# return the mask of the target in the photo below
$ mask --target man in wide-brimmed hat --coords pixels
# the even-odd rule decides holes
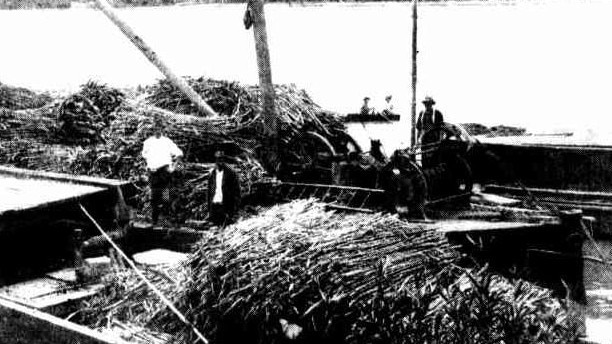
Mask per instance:
[[[442,127],[444,120],[442,113],[434,108],[435,101],[432,97],[428,96],[421,102],[425,105],[425,110],[420,112],[416,126],[417,132],[417,142],[424,146],[439,142],[442,137],[442,133],[439,129]],[[424,167],[429,166],[431,159],[432,153],[427,153],[422,155],[422,164]]]
[[[441,135],[436,135],[437,130],[432,130],[439,128],[444,121],[442,113],[438,110],[434,109],[435,101],[432,97],[426,96],[422,102],[425,106],[425,110],[420,112],[416,126],[418,140],[422,145],[439,141]]]

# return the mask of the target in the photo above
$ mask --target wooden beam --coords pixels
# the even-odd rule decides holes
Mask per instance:
[[[17,178],[38,179],[50,180],[60,182],[64,182],[74,184],[88,185],[90,186],[106,188],[115,187],[122,187],[131,184],[130,182],[113,179],[109,179],[96,177],[84,176],[60,173],[41,171],[4,166],[0,166],[0,175],[6,175],[13,176]]]
[[[350,212],[368,213],[370,214],[375,213],[375,211],[371,209],[363,208],[358,208],[339,205],[331,204],[326,204],[325,207],[326,210],[336,210]]]
[[[418,52],[417,45],[417,8],[418,0],[413,0],[413,11],[412,15],[413,19],[412,46],[412,92],[411,115],[411,148],[414,148],[417,143],[416,130],[416,98],[417,76],[417,56]]]
[[[98,7],[146,57],[149,61],[159,69],[173,85],[183,92],[187,98],[194,103],[202,114],[213,116],[219,116],[200,96],[195,90],[189,86],[185,80],[174,73],[144,41],[141,37],[136,34],[133,29],[118,17],[107,0],[95,0]]]
[[[7,344],[46,344],[50,343],[57,344],[130,344],[118,338],[112,337],[62,319],[56,317],[46,313],[23,306],[0,297],[0,342]]]
[[[304,183],[290,182],[282,182],[277,185],[303,186],[304,187],[317,187],[330,188],[340,190],[357,191],[361,191],[370,192],[376,194],[383,194],[386,192],[381,189],[375,189],[352,186],[334,185],[322,184]]]
[[[498,233],[510,231],[535,230],[545,228],[551,225],[546,223],[530,223],[509,221],[507,222],[493,222],[473,220],[450,220],[446,221],[440,221],[436,223],[437,230],[442,233],[446,234],[455,233],[484,232],[498,232]]]
[[[529,192],[538,196],[540,195],[554,197],[564,197],[567,199],[604,199],[612,202],[612,193],[608,192],[580,191],[582,190],[553,189],[541,188],[524,188],[529,191]],[[519,195],[523,196],[526,195],[525,190],[522,188],[502,185],[485,185],[484,190],[488,192],[499,193],[506,193],[514,195]]]
[[[275,103],[275,94],[272,79],[269,48],[268,46],[266,24],[264,9],[264,0],[250,0],[248,4],[248,11],[250,11],[253,27],[258,68],[259,84],[263,94],[263,110],[265,118],[265,134],[271,136],[277,133],[277,123]]]

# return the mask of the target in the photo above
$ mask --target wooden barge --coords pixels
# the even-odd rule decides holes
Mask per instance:
[[[174,251],[188,251],[193,243],[200,239],[200,233],[194,230],[177,228],[154,228],[149,225],[133,221],[128,203],[136,191],[129,182],[114,180],[35,171],[0,166],[0,188],[4,197],[0,201],[0,243],[2,260],[0,264],[0,343],[71,343],[114,344],[129,343],[118,336],[99,332],[63,319],[66,315],[77,307],[81,301],[93,296],[104,287],[97,278],[109,272],[112,260],[102,255],[108,254],[110,245],[105,241],[81,209],[85,209],[110,236],[137,261],[137,252],[149,251],[158,256],[172,257],[173,262],[186,258],[185,254]],[[147,264],[160,259],[149,256]],[[82,276],[85,265],[88,270],[86,279]]]
[[[95,294],[101,286],[93,281],[67,291],[63,286],[78,280],[78,264],[75,260],[74,227],[79,226],[84,234],[83,252],[85,258],[106,252],[107,246],[99,238],[80,210],[79,204],[88,209],[101,224],[115,232],[117,239],[130,254],[154,248],[165,248],[185,252],[203,235],[200,231],[184,228],[155,228],[123,218],[125,202],[129,203],[130,185],[120,181],[37,172],[8,168],[0,168],[0,178],[12,181],[1,185],[17,194],[28,193],[27,197],[15,196],[0,214],[0,231],[5,247],[12,247],[12,253],[4,256],[12,264],[6,264],[7,269],[16,261],[12,255],[22,256],[17,268],[0,271],[8,274],[0,288],[0,343],[91,343],[102,344],[131,342],[117,336],[107,335],[60,318],[80,301]],[[572,287],[572,298],[580,302],[584,297],[582,282],[581,236],[576,236],[578,229],[576,222],[582,214],[569,212],[564,216],[550,216],[543,212],[512,212],[505,206],[480,204],[469,209],[440,211],[439,217],[446,220],[415,222],[416,226],[424,226],[445,233],[451,241],[462,245],[467,253],[483,261],[492,262],[499,271],[514,268],[547,273],[540,276],[538,282],[562,292],[561,278]],[[538,254],[562,247],[562,257]],[[51,198],[47,190],[57,190]],[[21,197],[25,200],[20,203],[16,201]],[[499,255],[500,249],[507,254]]]
[[[358,113],[352,113],[346,114],[343,118],[343,122],[368,122],[366,123],[375,122],[395,122],[400,120],[401,115],[397,114],[386,114],[378,113],[371,115],[365,115]]]
[[[502,169],[509,172],[511,182],[484,186],[486,192],[515,198],[534,203],[543,208],[562,209],[582,209],[585,215],[596,220],[587,228],[593,237],[584,242],[582,255],[584,263],[584,283],[586,299],[586,325],[590,343],[610,343],[612,336],[608,333],[612,319],[612,275],[610,267],[612,260],[612,175],[612,147],[562,144],[525,143],[520,136],[515,139],[506,137],[504,142],[493,140],[481,144],[503,162]],[[591,331],[592,327],[600,330]]]

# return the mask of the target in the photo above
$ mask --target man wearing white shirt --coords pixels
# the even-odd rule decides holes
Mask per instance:
[[[162,212],[167,213],[166,207],[170,204],[170,194],[169,187],[171,182],[172,174],[175,165],[183,154],[182,150],[170,139],[163,135],[163,124],[160,120],[156,120],[154,127],[154,135],[144,141],[142,155],[146,161],[148,172],[149,170],[149,181],[151,189],[151,197],[152,219],[153,224],[157,224],[159,217]]]
[[[385,98],[385,106],[382,112],[384,116],[385,115],[389,115],[394,114],[394,107],[392,103],[392,95],[387,95]]]

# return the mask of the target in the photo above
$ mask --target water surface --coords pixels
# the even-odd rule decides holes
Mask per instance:
[[[438,101],[437,106],[450,122],[478,122],[490,125],[503,124],[523,126],[533,131],[577,131],[600,143],[609,137],[612,107],[608,99],[612,80],[612,51],[608,44],[612,26],[612,1],[545,0],[514,2],[466,2],[424,3],[419,6],[419,35],[418,96],[431,95]],[[399,125],[375,127],[358,135],[362,139],[373,135],[395,146],[409,142],[408,128],[411,91],[411,5],[407,3],[367,3],[310,5],[267,4],[266,9],[274,83],[294,83],[308,91],[318,103],[327,108],[344,113],[357,111],[365,94],[380,108],[385,94],[393,94],[397,109],[405,115]],[[0,30],[3,34],[0,58],[0,82],[38,89],[73,90],[89,79],[96,79],[118,87],[149,83],[162,76],[101,12],[89,8],[74,8],[67,10],[0,11]],[[256,84],[257,72],[252,31],[245,30],[242,21],[245,4],[229,4],[123,9],[117,11],[180,75],[199,75]]]

